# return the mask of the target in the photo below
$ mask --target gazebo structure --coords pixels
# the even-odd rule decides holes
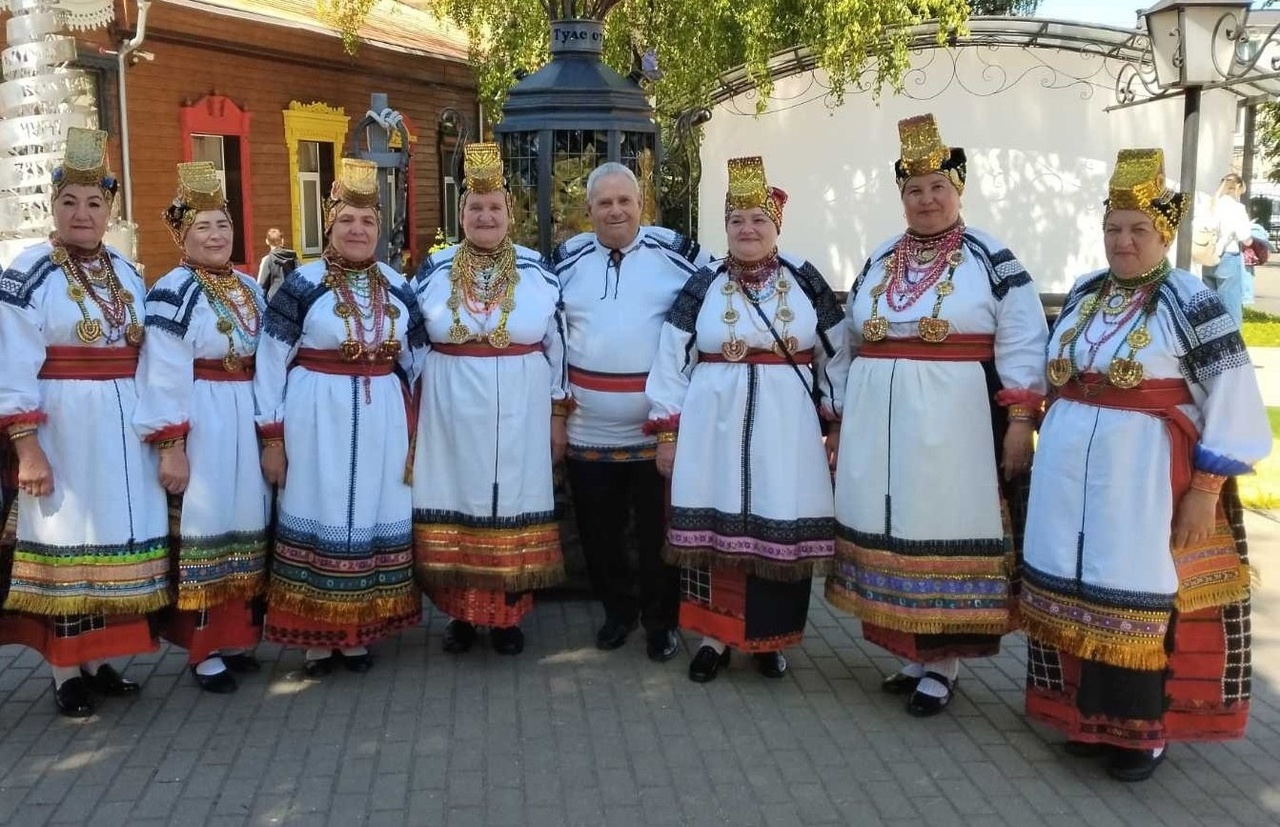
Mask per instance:
[[[549,254],[555,245],[578,232],[590,229],[585,207],[585,183],[590,171],[605,161],[621,162],[634,171],[640,182],[645,222],[657,219],[656,179],[659,163],[658,131],[648,99],[638,83],[617,73],[602,62],[603,22],[592,20],[560,20],[551,23],[551,60],[535,73],[522,79],[509,93],[496,134],[501,146],[514,209],[513,240]]]

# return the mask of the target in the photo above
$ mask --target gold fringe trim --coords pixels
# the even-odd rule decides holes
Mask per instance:
[[[258,575],[250,578],[224,581],[200,586],[180,584],[176,608],[182,611],[198,611],[210,609],[233,600],[250,600],[264,593],[266,588],[265,576]]]
[[[733,570],[763,579],[779,582],[794,582],[830,574],[834,561],[829,557],[800,561],[791,563],[762,561],[758,558],[742,555],[729,554],[707,547],[675,547],[668,543],[664,545],[662,559],[670,565],[694,568],[717,568]]]
[[[521,592],[547,588],[561,584],[567,579],[562,563],[552,567],[509,574],[487,573],[484,569],[462,570],[455,566],[436,569],[420,563],[415,566],[420,582],[425,589],[436,588],[470,588],[510,592]]]
[[[906,618],[898,614],[868,607],[863,603],[854,612],[862,621],[893,630],[913,634],[965,634],[1004,635],[1014,630],[1009,613],[1005,612],[1006,617],[1004,621],[970,622],[954,622],[941,620],[936,618],[922,619]]]
[[[402,615],[421,608],[421,596],[417,588],[408,585],[406,594],[396,597],[363,598],[347,603],[341,603],[314,597],[274,583],[268,588],[268,606],[310,619],[337,625],[353,624],[360,625]]]
[[[1204,609],[1224,606],[1243,601],[1249,597],[1252,574],[1249,566],[1242,563],[1236,576],[1229,582],[1205,587],[1180,590],[1175,599],[1175,606],[1179,612],[1192,612]]]
[[[147,614],[168,607],[172,602],[169,591],[157,591],[135,597],[104,598],[79,596],[71,597],[53,597],[21,591],[10,591],[4,603],[4,610],[44,616],[75,615],[134,615]]]
[[[1132,670],[1157,671],[1167,667],[1168,659],[1163,647],[1163,640],[1153,641],[1150,648],[1138,648],[1131,642],[1119,642],[1106,640],[1076,625],[1062,625],[1024,614],[1022,618],[1022,627],[1028,637],[1055,647],[1082,659],[1094,661]]]

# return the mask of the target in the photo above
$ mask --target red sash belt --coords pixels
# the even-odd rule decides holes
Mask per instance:
[[[254,374],[254,356],[242,357],[240,367],[234,370],[228,370],[224,361],[220,359],[194,359],[194,379],[217,382],[239,382],[252,381]]]
[[[441,343],[432,343],[431,347],[433,351],[444,355],[455,356],[483,357],[487,358],[520,356],[543,351],[543,344],[512,344],[504,348],[497,348],[485,342],[474,342],[461,344]]]
[[[771,350],[751,348],[742,359],[735,361],[729,360],[720,352],[709,352],[699,351],[699,361],[709,363],[776,365],[786,365],[791,363],[786,357],[780,356]],[[812,363],[813,349],[805,349],[792,354],[792,360],[798,365],[806,365]]]
[[[1194,448],[1200,436],[1193,422],[1176,406],[1194,403],[1194,399],[1185,381],[1181,379],[1160,379],[1143,381],[1136,388],[1124,389],[1110,385],[1102,374],[1087,373],[1057,389],[1053,396],[1097,407],[1132,411],[1150,414],[1164,420],[1169,437],[1171,450],[1171,485],[1175,505],[1189,487],[1194,469]]]
[[[344,360],[339,350],[302,348],[298,350],[293,364],[314,372],[335,375],[358,376],[381,376],[390,375],[393,371],[394,363],[390,361],[369,362],[364,360],[352,362]]]
[[[886,339],[878,341],[865,341],[859,348],[857,356],[861,358],[902,359],[924,361],[948,361],[981,362],[994,360],[994,337],[986,334],[951,334],[942,342],[930,343],[916,337]]]
[[[573,385],[588,390],[610,393],[641,393],[645,391],[648,373],[606,373],[589,371],[570,365],[568,369],[568,381]]]
[[[46,348],[45,360],[37,378],[53,380],[107,380],[133,378],[137,369],[139,348],[134,346],[108,347],[52,346]]]

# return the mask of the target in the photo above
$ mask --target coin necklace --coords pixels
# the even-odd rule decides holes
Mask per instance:
[[[1047,375],[1051,384],[1059,388],[1078,374],[1076,350],[1080,338],[1084,337],[1090,345],[1085,368],[1091,367],[1100,348],[1128,325],[1124,343],[1130,348],[1127,357],[1114,356],[1107,368],[1107,379],[1115,388],[1128,389],[1137,387],[1144,378],[1144,367],[1137,359],[1137,353],[1152,342],[1148,324],[1158,305],[1159,288],[1172,269],[1166,259],[1140,277],[1121,283],[1110,273],[1099,291],[1081,300],[1077,324],[1062,331],[1057,357],[1048,361]],[[1103,314],[1103,323],[1109,328],[1095,341],[1088,336],[1089,329],[1099,314]],[[1124,300],[1111,301],[1111,294],[1121,291]],[[1115,316],[1115,320],[1108,320],[1107,315]],[[1114,313],[1106,313],[1109,306]]]
[[[452,323],[447,333],[450,344],[462,344],[473,340],[486,341],[492,347],[500,349],[508,347],[512,342],[507,327],[511,312],[516,308],[515,291],[520,278],[516,265],[514,245],[508,238],[496,250],[489,252],[478,250],[468,241],[464,240],[455,254],[450,269],[451,292],[446,304],[452,314]],[[470,314],[484,325],[496,305],[501,311],[498,323],[492,331],[475,333],[462,322],[459,310],[465,305]],[[487,272],[487,279],[480,275]]]
[[[725,307],[721,319],[728,327],[728,339],[721,345],[721,352],[726,361],[737,362],[746,357],[749,351],[748,342],[737,337],[736,326],[741,316],[734,303],[734,296],[741,294],[745,300],[758,308],[765,301],[776,296],[776,304],[770,327],[778,332],[778,340],[770,346],[777,357],[786,358],[798,350],[798,339],[789,334],[789,325],[794,319],[794,311],[789,307],[788,296],[793,284],[786,276],[777,258],[776,250],[761,263],[745,267],[745,279],[739,281],[740,275],[734,273],[736,260],[730,259],[728,278],[720,290],[725,299]]]
[[[70,253],[61,241],[53,239],[50,259],[63,270],[68,282],[67,295],[77,305],[82,317],[76,324],[76,334],[82,343],[89,345],[105,337],[108,344],[118,340],[121,328],[127,345],[140,346],[145,336],[144,328],[138,321],[132,292],[124,289],[112,266],[110,254],[103,248],[91,258],[99,265],[101,277],[96,279],[87,272],[83,261]],[[92,318],[86,305],[86,299],[91,299],[103,317],[102,321]],[[101,295],[95,286],[95,281],[106,287],[107,296]],[[108,325],[104,333],[103,320]]]
[[[221,361],[226,372],[237,372],[243,368],[243,359],[236,346],[237,338],[245,354],[250,354],[256,350],[256,345],[261,330],[262,312],[255,295],[229,267],[217,272],[188,262],[183,262],[193,273],[203,289],[207,301],[217,318],[216,329],[227,338],[228,351]]]
[[[347,270],[343,263],[326,257],[327,270],[322,283],[334,293],[334,312],[343,322],[347,338],[338,346],[343,360],[349,362],[365,361],[371,363],[393,361],[400,355],[401,345],[396,335],[396,322],[401,312],[398,306],[390,300],[389,286],[376,261],[363,268]],[[384,322],[390,320],[389,332],[383,337]],[[368,393],[368,377],[366,377],[366,396]]]
[[[907,283],[904,259],[897,250],[886,259],[884,278],[871,290],[872,302],[870,318],[863,322],[862,331],[864,341],[880,341],[888,337],[889,321],[878,312],[880,298],[884,296],[890,308],[899,312],[913,305],[927,289],[936,285],[936,296],[930,316],[918,318],[917,335],[923,341],[936,344],[945,340],[950,335],[950,321],[938,317],[944,300],[954,292],[954,274],[963,260],[963,250],[958,246],[931,259],[926,271],[920,279],[906,288],[894,287],[895,282]],[[896,303],[893,297],[896,291],[898,297]]]

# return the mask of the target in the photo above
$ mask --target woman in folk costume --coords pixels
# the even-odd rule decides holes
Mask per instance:
[[[171,496],[171,544],[175,558],[176,610],[164,636],[187,649],[191,671],[202,690],[226,694],[238,688],[232,672],[256,671],[261,667],[250,652],[261,637],[261,619],[252,603],[263,590],[270,494],[259,465],[253,390],[254,358],[265,309],[263,295],[255,280],[230,266],[234,228],[214,165],[206,161],[178,164],[179,193],[162,217],[183,254],[182,264],[159,279],[147,295],[147,335],[139,365],[140,402],[134,416],[135,429],[158,451],[160,483]]]
[[[330,673],[337,657],[349,671],[365,672],[372,666],[368,645],[421,622],[421,597],[412,572],[409,391],[421,366],[424,333],[420,314],[407,279],[375,258],[381,217],[375,164],[345,157],[324,210],[328,245],[321,259],[295,269],[269,303],[254,379],[263,473],[268,483],[279,486],[275,543],[271,559],[265,639],[305,648],[305,675],[318,678]]]
[[[705,636],[688,669],[691,681],[709,682],[729,660],[730,647],[753,653],[756,668],[767,677],[781,678],[789,667],[781,649],[800,642],[807,616],[813,574],[827,572],[833,552],[834,529],[831,479],[819,418],[839,419],[833,376],[843,373],[843,321],[836,298],[820,273],[806,260],[777,252],[786,193],[768,185],[760,157],[730,159],[725,212],[729,257],[691,278],[678,296],[665,323],[646,391],[652,407],[647,431],[656,434],[658,471],[671,478],[671,508],[665,559],[683,567],[680,626]]]
[[[106,132],[69,128],[65,159],[53,174],[54,232],[47,243],[36,244],[19,254],[0,278],[0,428],[6,429],[18,459],[16,543],[7,580],[5,639],[38,649],[53,668],[56,707],[64,716],[85,717],[95,710],[90,690],[106,696],[136,692],[138,685],[125,680],[103,659],[155,650],[156,644],[147,615],[169,605],[166,495],[157,480],[156,456],[135,434],[131,423],[138,397],[134,378],[143,334],[145,285],[131,263],[102,242],[118,184],[106,164]]]
[[[524,650],[524,635],[518,625],[533,607],[532,589],[554,585],[564,578],[553,498],[552,465],[566,450],[565,417],[568,412],[564,332],[558,281],[543,268],[538,252],[513,244],[509,236],[511,212],[497,144],[476,143],[465,149],[465,189],[460,205],[465,241],[429,257],[417,275],[416,289],[431,345],[423,373],[414,494],[415,552],[418,574],[435,606],[452,618],[445,630],[444,649],[464,653],[474,644],[478,626],[490,626],[491,643],[498,653],[514,655]]]
[[[865,638],[907,662],[881,685],[886,692],[908,695],[907,712],[920,717],[939,713],[949,704],[958,675],[959,658],[996,655],[1002,635],[1014,625],[1014,535],[1007,506],[1016,492],[1011,484],[1029,468],[1034,424],[1043,400],[1046,320],[1033,281],[1012,253],[995,238],[965,225],[959,213],[967,168],[963,149],[945,147],[931,114],[899,122],[903,157],[894,165],[908,230],[874,251],[852,288],[847,308],[851,360],[844,392],[844,417],[858,428],[858,437],[841,442],[836,473],[836,568],[826,584],[827,599],[861,618]]]
[[[1160,149],[1121,150],[1105,204],[1104,241],[1109,268],[1082,277],[1071,290],[1048,345],[1048,378],[1054,389],[1034,465],[1027,523],[1021,612],[1028,639],[1027,709],[1029,716],[1066,733],[1071,755],[1108,755],[1108,772],[1120,781],[1148,778],[1164,758],[1167,742],[1241,738],[1245,730],[1250,700],[1250,578],[1240,505],[1234,479],[1268,454],[1272,437],[1256,380],[1240,331],[1219,297],[1190,273],[1170,267],[1165,256],[1185,212],[1185,195],[1167,190]]]

